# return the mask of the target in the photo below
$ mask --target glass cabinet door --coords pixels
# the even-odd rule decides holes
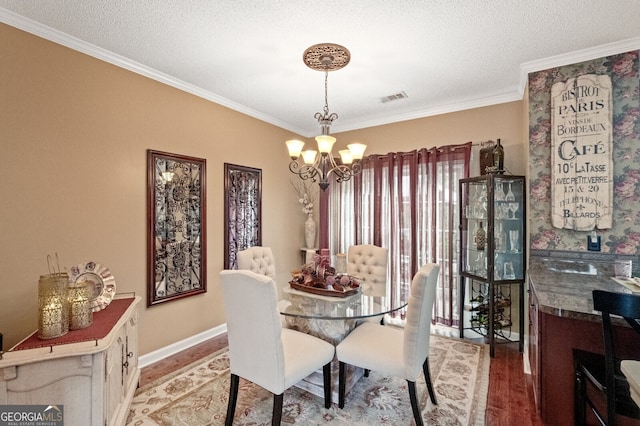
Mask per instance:
[[[494,180],[493,209],[494,280],[498,281],[507,280],[524,280],[524,259],[523,252],[525,240],[524,229],[524,180],[500,176],[496,176]]]
[[[479,177],[460,180],[461,207],[461,251],[462,273],[475,278],[499,281],[524,280],[524,274],[524,209],[524,178],[520,176],[496,175],[487,175]]]
[[[463,248],[462,253],[462,262],[463,272],[486,278],[488,266],[487,257],[487,244],[488,240],[487,225],[487,220],[489,215],[488,190],[485,180],[464,182],[463,181],[461,191],[463,198],[462,206],[463,210],[462,218],[463,226],[462,239],[461,243]]]

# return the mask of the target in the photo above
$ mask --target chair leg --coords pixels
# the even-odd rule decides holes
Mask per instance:
[[[226,417],[225,426],[232,426],[234,417],[238,391],[239,385],[239,376],[231,373],[230,388],[228,405]]]
[[[345,363],[341,362],[339,362],[339,402],[338,404],[340,409],[344,408],[345,397],[346,377],[345,367]]]
[[[331,407],[332,400],[331,377],[331,362],[330,362],[323,366],[324,389],[325,407],[327,409]]]
[[[583,374],[577,366],[575,373],[574,390],[574,424],[577,426],[581,426],[585,425],[586,417],[586,407],[585,394],[586,390],[585,383],[585,379]]]
[[[273,408],[272,415],[272,426],[280,426],[281,422],[282,415],[283,401],[283,393],[276,395],[274,394]]]
[[[431,401],[434,405],[437,405],[436,395],[435,394],[430,375],[429,365],[428,356],[423,364],[423,371],[428,391]]]
[[[423,426],[423,422],[420,409],[419,409],[417,397],[416,390],[415,382],[407,380],[409,392],[410,399],[413,413],[416,426]]]

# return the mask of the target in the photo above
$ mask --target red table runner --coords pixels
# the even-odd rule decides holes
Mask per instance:
[[[78,330],[71,330],[66,334],[56,338],[43,340],[37,337],[37,332],[34,333],[12,350],[21,350],[37,348],[102,339],[110,332],[116,323],[128,308],[134,300],[134,298],[124,298],[122,299],[114,299],[105,309],[93,313],[93,322],[89,327]]]

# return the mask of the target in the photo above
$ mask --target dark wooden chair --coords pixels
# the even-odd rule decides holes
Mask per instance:
[[[640,336],[640,295],[594,290],[593,293],[594,309],[602,313],[602,321],[605,355],[574,349],[575,375],[575,394],[574,399],[575,425],[585,425],[587,405],[602,425],[615,426],[617,422],[617,416],[622,416],[640,419],[640,407],[631,399],[628,382],[620,370],[620,364],[621,360],[616,357],[614,342],[614,331],[612,326],[611,315],[622,316]],[[593,397],[588,396],[587,388],[588,384],[594,388]],[[593,399],[599,394],[605,400],[599,403]],[[604,407],[606,407],[606,414],[602,413]]]

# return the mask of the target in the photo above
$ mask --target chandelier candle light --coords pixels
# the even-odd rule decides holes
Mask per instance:
[[[360,161],[363,157],[366,145],[359,143],[348,144],[348,149],[339,151],[341,159],[338,165],[331,152],[336,139],[329,134],[332,122],[338,118],[338,114],[329,112],[328,101],[328,72],[338,70],[346,66],[350,60],[350,52],[344,47],[336,44],[324,43],[314,45],[305,50],[303,57],[304,63],[311,69],[325,72],[325,102],[322,114],[318,111],[315,116],[321,129],[321,134],[315,137],[318,147],[318,151],[312,150],[303,150],[304,142],[297,140],[290,140],[286,142],[290,157],[292,160],[289,166],[291,172],[297,174],[302,180],[310,179],[314,182],[318,182],[321,189],[326,190],[329,185],[329,176],[333,173],[337,182],[347,181],[362,171]],[[303,160],[301,165],[297,160],[301,155]]]

